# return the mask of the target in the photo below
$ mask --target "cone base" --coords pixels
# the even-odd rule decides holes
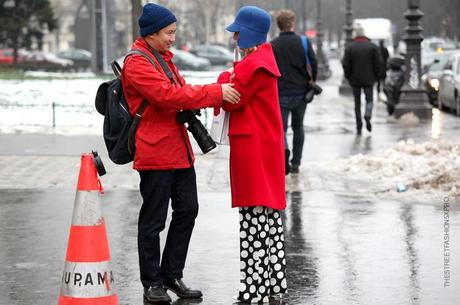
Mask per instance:
[[[76,298],[63,296],[59,296],[59,298],[58,305],[118,305],[118,299],[117,295],[113,295],[111,296],[104,297],[90,298]]]

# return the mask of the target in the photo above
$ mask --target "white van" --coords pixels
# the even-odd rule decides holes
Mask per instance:
[[[354,19],[353,24],[354,29],[360,26],[364,29],[365,35],[374,43],[378,46],[380,40],[383,40],[385,46],[388,50],[391,56],[393,55],[394,51],[393,37],[392,28],[392,24],[389,19],[381,18],[363,18],[361,19]]]

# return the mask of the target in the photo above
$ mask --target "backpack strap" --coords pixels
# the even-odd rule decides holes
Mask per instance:
[[[306,36],[302,35],[300,36],[304,52],[306,63],[306,67],[307,73],[310,79],[310,82],[313,82],[313,75],[310,60],[308,54],[308,40]]]
[[[148,102],[144,99],[136,112],[131,125],[129,129],[128,144],[128,150],[132,156],[134,155],[135,149],[135,135],[143,113],[148,106]],[[128,56],[136,54],[141,56],[145,58],[157,69],[157,63],[145,52],[139,49],[132,49],[127,53],[125,58]],[[115,60],[112,64],[112,69],[114,69],[114,72],[120,79],[121,75],[121,70],[118,64]],[[119,71],[120,78],[115,71],[114,66],[120,70]]]

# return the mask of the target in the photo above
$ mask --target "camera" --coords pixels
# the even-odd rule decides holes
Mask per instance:
[[[177,114],[177,118],[179,122],[183,124],[187,123],[188,124],[187,128],[192,134],[194,138],[198,144],[203,153],[205,154],[215,148],[216,148],[216,144],[209,134],[207,130],[196,116],[197,114],[201,115],[200,111],[183,110]]]
[[[305,96],[305,101],[307,104],[311,102],[313,100],[314,96],[314,95],[318,95],[321,94],[323,89],[318,85],[315,83],[311,83],[311,87],[308,91]]]

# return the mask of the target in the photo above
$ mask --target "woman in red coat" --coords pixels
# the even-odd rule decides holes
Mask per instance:
[[[232,195],[232,207],[239,207],[240,219],[240,248],[241,274],[238,300],[242,302],[268,302],[269,298],[286,292],[284,240],[283,229],[280,213],[286,207],[285,190],[283,127],[278,98],[277,80],[280,75],[271,46],[266,40],[272,17],[265,11],[255,6],[245,6],[240,9],[235,20],[226,30],[235,33],[234,37],[244,54],[243,60],[236,65],[234,69],[222,73],[217,82],[224,83],[231,81],[241,94],[241,101],[235,105],[223,103],[223,109],[231,112],[229,126],[231,191]]]

